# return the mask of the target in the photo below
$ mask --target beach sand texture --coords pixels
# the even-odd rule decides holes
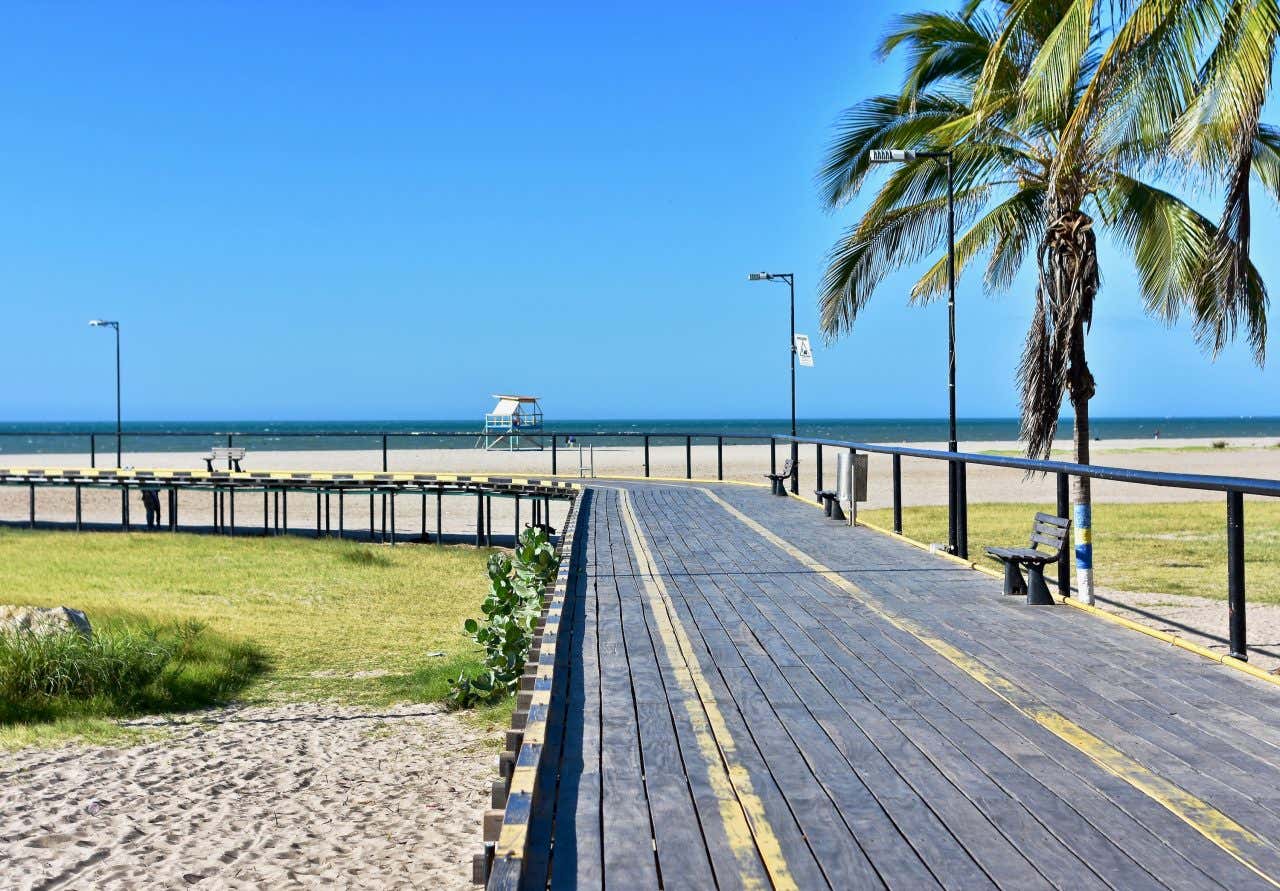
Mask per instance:
[[[309,703],[267,707],[231,708],[172,719],[141,719],[128,724],[158,729],[158,739],[128,748],[77,745],[0,754],[0,885],[6,888],[284,888],[301,887],[469,889],[472,855],[477,851],[487,783],[493,776],[497,747],[487,734],[434,706],[413,705],[375,709]]]

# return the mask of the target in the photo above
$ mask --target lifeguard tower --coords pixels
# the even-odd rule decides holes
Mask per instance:
[[[503,394],[493,394],[498,401],[494,409],[485,416],[484,439],[486,450],[540,450],[544,449],[543,428],[543,413],[536,396]]]

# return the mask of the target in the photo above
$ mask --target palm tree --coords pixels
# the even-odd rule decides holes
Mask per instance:
[[[1248,180],[1251,175],[1274,197],[1280,197],[1280,131],[1258,124],[1258,54],[1271,52],[1263,23],[1234,38],[1213,25],[1231,19],[1230,0],[1118,0],[1110,6],[1091,0],[1001,0],[971,4],[960,13],[923,12],[901,17],[879,45],[881,56],[904,51],[907,67],[899,94],[869,97],[845,111],[820,173],[821,200],[834,211],[855,198],[868,175],[870,148],[952,152],[958,225],[957,276],[985,255],[984,285],[991,291],[1008,290],[1022,266],[1034,261],[1038,274],[1031,325],[1018,371],[1022,409],[1021,433],[1029,457],[1048,458],[1064,394],[1072,401],[1076,462],[1089,464],[1089,404],[1096,387],[1085,357],[1085,341],[1101,280],[1096,245],[1097,228],[1130,251],[1146,313],[1169,325],[1188,313],[1199,343],[1215,354],[1243,329],[1259,365],[1265,357],[1267,290],[1248,256]],[[846,334],[885,274],[943,251],[911,289],[912,303],[925,303],[946,292],[947,181],[941,166],[922,159],[893,169],[861,217],[832,248],[820,296],[822,332],[830,340]],[[1162,183],[1177,182],[1191,195],[1209,194],[1244,142],[1248,149],[1243,186],[1231,179],[1224,222],[1216,225]],[[1077,545],[1089,545],[1091,528],[1089,479],[1073,480]],[[1241,79],[1251,84],[1228,115],[1216,103]],[[1078,565],[1077,582],[1082,599],[1092,603],[1091,561]],[[1247,56],[1252,73],[1238,78],[1243,63],[1226,56]],[[1199,131],[1195,119],[1219,124],[1212,134]]]

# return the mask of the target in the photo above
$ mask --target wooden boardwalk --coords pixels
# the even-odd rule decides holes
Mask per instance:
[[[1029,606],[1001,595],[999,582],[869,530],[832,523],[809,505],[746,486],[594,484],[581,498],[576,563],[559,627],[557,680],[521,869],[495,875],[491,886],[636,889],[657,888],[1276,888],[1280,879],[1280,688],[1071,609]]]

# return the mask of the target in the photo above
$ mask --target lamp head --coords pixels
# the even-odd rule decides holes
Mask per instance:
[[[755,273],[750,273],[748,277],[749,281],[756,281],[769,280],[771,276],[766,272],[759,272]]]
[[[917,160],[917,153],[913,150],[898,150],[872,149],[870,152],[870,163],[894,163]]]
[[[89,325],[92,327],[115,327],[119,324],[114,321],[99,319],[94,319],[89,321]]]

